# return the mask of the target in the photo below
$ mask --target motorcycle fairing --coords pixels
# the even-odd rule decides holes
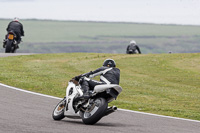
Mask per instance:
[[[93,92],[97,93],[105,91],[107,89],[111,88],[115,89],[118,93],[121,93],[122,89],[122,87],[116,84],[104,84],[102,85],[98,85],[94,87],[94,91]]]
[[[69,82],[68,85],[66,93],[66,104],[65,108],[64,115],[69,118],[79,119],[81,118],[79,114],[79,111],[77,112],[74,110],[73,103],[75,97],[77,97],[78,93],[80,97],[81,95],[82,97],[83,93],[81,89],[81,86],[80,85],[76,85],[72,82]],[[105,92],[111,96],[107,101],[110,102],[114,100],[119,94],[120,92],[121,94],[122,88],[122,87],[118,85],[114,84],[107,84],[103,85],[99,85],[95,86],[95,87],[92,93],[95,94],[102,93],[100,92]]]
[[[109,102],[110,102],[117,98],[117,97],[119,94],[120,92],[121,94],[122,88],[122,87],[118,85],[114,84],[105,84],[103,85],[99,85],[95,86],[94,91],[93,89],[93,93],[97,93],[104,92],[104,91],[111,96],[111,97],[106,100]]]
[[[77,94],[80,94],[81,97],[83,94],[83,93],[80,86],[76,86],[73,82],[69,82],[68,85],[66,93],[66,105],[64,113],[65,116],[69,118],[80,118],[79,112],[75,113],[75,111],[73,107],[73,101]]]

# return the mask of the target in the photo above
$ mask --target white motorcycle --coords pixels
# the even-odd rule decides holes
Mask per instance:
[[[54,110],[52,114],[52,116],[54,120],[60,120],[66,117],[74,119],[82,119],[83,123],[91,125],[95,124],[97,122],[103,117],[117,110],[117,107],[113,106],[112,107],[108,107],[108,103],[113,101],[115,99],[116,101],[117,96],[121,93],[122,89],[121,86],[115,84],[111,84],[97,85],[91,92],[90,90],[91,96],[90,98],[86,100],[84,99],[76,101],[75,99],[78,97],[83,95],[80,84],[74,79],[73,79],[69,81],[68,86],[66,89],[66,97],[63,98],[57,105]]]

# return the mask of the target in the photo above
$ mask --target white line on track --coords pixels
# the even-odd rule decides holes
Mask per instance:
[[[60,100],[63,98],[60,98],[48,95],[43,94],[30,91],[25,90],[18,88],[10,86],[0,83],[0,86],[6,87],[11,89],[24,92],[36,95],[47,97],[55,99],[60,99]]]
[[[181,120],[193,122],[196,122],[200,123],[200,121],[196,120],[187,119],[175,117],[160,115],[154,114],[142,112],[129,110],[123,109],[117,109],[119,110],[129,112],[141,114],[154,116],[159,117],[167,118]],[[25,90],[18,88],[7,85],[0,83],[0,86],[6,87],[11,89],[24,92],[32,94],[46,97],[50,98],[57,99],[61,100],[62,98],[52,96],[43,94],[30,91]]]

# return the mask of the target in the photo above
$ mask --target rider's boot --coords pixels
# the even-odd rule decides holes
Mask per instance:
[[[18,49],[19,47],[19,42],[15,40],[14,39],[15,48]]]
[[[16,43],[16,49],[20,48],[19,47],[18,43],[17,45]]]
[[[75,100],[75,101],[84,100],[88,100],[92,95],[89,91],[89,87],[88,90],[83,92],[83,95],[82,96],[78,96]]]
[[[82,96],[76,97],[79,99],[84,100],[88,100],[91,96],[92,95],[88,92],[85,92]]]
[[[6,44],[6,39],[4,39],[3,42],[3,48],[5,48]]]

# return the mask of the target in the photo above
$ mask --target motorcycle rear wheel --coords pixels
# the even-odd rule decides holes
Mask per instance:
[[[92,104],[84,111],[80,111],[80,115],[84,124],[91,125],[95,124],[97,122],[104,116],[107,109],[108,105],[107,101],[103,98],[100,97],[100,98],[95,99],[93,104]]]
[[[12,47],[12,45],[13,41],[7,40],[5,49],[5,53],[11,53]]]
[[[64,111],[66,103],[66,99],[65,98],[59,102],[55,108],[52,114],[53,119],[56,120],[60,120],[64,118],[65,116],[64,115]]]

